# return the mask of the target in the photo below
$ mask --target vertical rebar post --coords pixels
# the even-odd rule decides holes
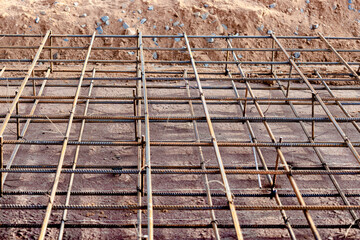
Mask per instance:
[[[276,41],[272,40],[272,45],[271,49],[272,47],[271,57],[271,61],[274,62],[275,56],[275,42]],[[271,75],[274,71],[274,66],[275,65],[271,64],[271,68],[270,73]]]
[[[279,164],[279,155],[278,153],[276,157],[275,170],[278,170]],[[277,176],[278,175],[274,174],[273,179],[273,183],[271,188],[274,189],[276,186],[276,182]],[[283,138],[281,137],[280,136],[279,143],[282,143]],[[280,149],[282,148],[278,147],[276,148]]]
[[[52,32],[50,31],[49,41],[50,45],[50,59],[53,60],[53,50],[52,52],[53,41]],[[50,70],[52,74],[53,71],[53,67],[54,63],[52,60],[50,63]]]
[[[313,119],[315,116],[315,95],[316,94],[312,93],[312,104],[311,113],[312,111],[311,115]],[[313,141],[315,141],[315,121],[312,121],[312,132],[311,136]]]
[[[3,142],[4,142],[3,136],[0,136],[0,168],[3,169],[4,169],[4,153],[3,144],[4,146]],[[3,195],[3,191],[4,185],[3,180],[4,176],[3,172],[0,172],[0,181],[1,179],[0,186],[0,197],[4,196]]]
[[[20,138],[20,118],[17,118],[16,120],[16,124],[17,132],[16,130],[17,136],[17,140],[21,139]],[[19,100],[16,104],[16,115],[19,115]],[[17,95],[17,93],[19,92],[15,91],[15,95]]]

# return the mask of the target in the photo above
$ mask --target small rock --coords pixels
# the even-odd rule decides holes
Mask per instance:
[[[174,39],[176,42],[180,42],[181,40],[181,38],[176,38]]]
[[[173,23],[173,26],[177,26],[181,23],[178,21],[177,21]]]
[[[136,52],[131,52],[133,51],[127,53],[130,55],[134,55],[135,53]]]
[[[78,2],[74,2],[74,6],[77,7],[78,6]]]
[[[192,14],[196,17],[200,17],[201,13],[200,15],[200,12],[196,12]]]
[[[298,35],[298,32],[296,31],[293,33],[296,35]]]
[[[136,35],[137,33],[135,29],[133,28],[127,28],[125,32],[126,35]]]
[[[298,59],[296,58],[300,58],[301,54],[300,52],[296,52],[293,54],[294,58]]]
[[[148,7],[148,10],[151,11],[155,8],[153,7],[152,5]]]
[[[107,20],[108,22],[109,18],[108,16],[104,16],[100,18],[102,19],[100,20],[102,20],[105,24]]]
[[[54,53],[56,54],[53,54],[53,59],[58,59],[59,58],[59,54],[58,53]]]
[[[65,42],[68,42],[69,40],[70,39],[67,38],[63,39]]]
[[[98,34],[103,34],[103,28],[100,26],[99,25],[96,29],[98,32]]]
[[[66,6],[64,10],[66,12],[70,12],[70,7],[68,6]]]
[[[143,24],[148,20],[146,18],[142,18],[144,19],[141,19],[140,23]]]
[[[46,12],[44,11],[40,11],[41,16],[42,15],[46,15]]]
[[[142,10],[138,9],[137,12],[140,14],[142,14]]]
[[[273,3],[269,5],[269,8],[274,8],[278,5],[275,3]]]
[[[120,11],[123,13],[125,13],[125,10]]]
[[[352,5],[348,5],[348,9],[350,10],[354,10],[353,9]]]
[[[209,43],[213,43],[215,41],[214,38],[207,38],[207,42]]]
[[[171,28],[167,25],[165,27],[166,32],[167,31]]]
[[[123,22],[123,19],[118,19],[118,22]]]
[[[156,52],[154,52],[153,55],[153,59],[158,59],[158,56]]]
[[[207,18],[209,15],[209,13],[207,12],[203,14],[202,13],[201,17],[203,20],[207,19]]]
[[[110,21],[108,19],[105,23],[106,25],[110,25]]]
[[[311,28],[312,29],[314,30],[315,29],[319,28],[319,25],[317,24],[313,24]]]
[[[209,67],[209,64],[204,64],[204,67]]]
[[[182,22],[179,26],[179,27],[183,27],[184,25]]]
[[[88,14],[84,13],[78,17],[83,18],[87,17],[87,15]]]
[[[240,54],[237,55],[238,59],[240,59],[244,57]]]
[[[37,16],[35,20],[36,25],[38,22],[39,24],[40,18],[38,16]]]
[[[204,4],[204,7],[207,8],[210,6],[208,4]]]
[[[82,28],[85,28],[86,26],[86,24],[81,25]]]
[[[350,4],[353,3],[352,0],[348,0],[349,5]]]
[[[228,27],[224,24],[222,24],[222,25],[225,30],[228,30]]]
[[[268,30],[267,33],[268,34],[272,34],[275,33],[271,30]]]
[[[264,25],[260,25],[262,26],[257,27],[258,32],[259,31],[263,31],[264,27]]]
[[[310,0],[308,0],[304,1],[308,4],[310,3]]]
[[[302,7],[300,10],[301,13],[304,13],[304,9]]]
[[[125,30],[129,28],[131,27],[125,22],[123,23],[123,27]]]
[[[156,29],[157,28],[155,24],[153,27],[153,29]]]
[[[157,38],[155,36],[152,40],[155,42],[157,42]]]

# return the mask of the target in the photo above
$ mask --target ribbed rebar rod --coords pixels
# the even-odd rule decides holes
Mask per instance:
[[[266,142],[248,142],[220,141],[216,143],[220,147],[273,147],[290,147],[288,148],[297,147],[317,147],[328,148],[343,147],[347,147],[347,144],[343,142],[313,142],[315,143],[307,142]],[[136,141],[125,141],[80,141],[82,142],[74,141],[68,141],[68,145],[110,146],[138,146],[142,144]],[[203,141],[199,142],[185,141],[151,141],[149,144],[152,146],[161,146],[165,147],[176,146],[182,147],[195,146],[205,146],[209,147],[213,146],[212,141]],[[4,144],[15,144],[38,145],[62,145],[64,141],[58,140],[4,140]],[[360,142],[354,142],[353,145],[355,147],[360,147]]]
[[[360,78],[353,68],[351,68],[347,61],[344,60],[344,59],[338,52],[320,32],[318,32],[318,34],[320,38],[328,47],[337,57],[345,66],[353,75],[359,82],[360,80]],[[283,50],[287,51],[286,49]]]
[[[77,196],[136,196],[138,192],[134,191],[129,191],[123,190],[125,191],[72,191],[70,195]],[[204,192],[158,192],[153,191],[153,196],[157,196],[180,197],[206,197],[208,193]],[[23,191],[19,190],[17,191],[4,191],[3,194],[5,196],[14,196],[12,195],[29,196],[31,195],[36,196],[44,196],[48,194],[48,191],[35,190],[31,190]],[[234,197],[249,198],[270,198],[274,196],[274,193],[239,193],[233,192]],[[324,197],[335,198],[342,196],[338,193],[304,193],[302,197],[309,198],[317,198]],[[297,195],[288,193],[277,193],[279,197],[293,198]],[[211,193],[211,197],[215,198],[220,197],[226,197],[225,193]],[[360,193],[343,193],[347,197],[360,197]],[[57,195],[63,196],[67,195],[68,191],[57,191]],[[145,191],[143,195],[148,195]],[[312,189],[309,190],[312,191]]]
[[[65,223],[67,220],[67,209],[65,209],[62,216],[58,237],[58,240],[62,240],[63,239]],[[65,205],[69,205],[70,201],[71,193],[74,181],[75,173],[72,173],[69,180],[68,189],[67,191]],[[76,168],[80,150],[80,145],[77,145],[75,152],[72,168],[74,171]],[[83,118],[79,133],[78,140],[79,141],[81,141],[85,127],[86,120],[84,119]],[[88,96],[90,97],[93,89],[93,84],[94,84],[93,80],[91,80],[90,85],[88,92]],[[84,111],[84,116],[86,116],[88,111],[89,104],[89,100],[87,100]],[[95,77],[95,71],[96,73],[95,67],[93,70],[92,77]]]
[[[167,170],[151,170],[151,174],[187,174],[191,175],[192,174],[196,175],[213,174],[215,175],[223,172],[227,174],[242,175],[249,174],[258,175],[256,174],[265,175],[325,175],[360,175],[360,170],[244,170],[230,170],[232,169],[226,170],[186,170],[171,169]],[[141,171],[137,170],[119,170],[97,169],[62,169],[60,173],[67,174],[77,173],[80,174],[137,174],[141,173],[144,174],[147,172],[144,170]],[[12,169],[4,169],[0,170],[1,172],[14,173],[57,173],[56,169],[32,168],[16,168]]]
[[[147,208],[148,230],[148,239],[153,240],[153,214],[152,185],[151,172],[150,145],[150,127],[149,116],[148,95],[146,85],[145,66],[145,62],[143,50],[143,43],[142,34],[143,33],[139,32],[138,36],[141,67],[141,77],[143,90],[144,106],[145,130],[145,165],[144,167],[146,171],[146,183],[148,195],[147,196]]]
[[[77,229],[81,228],[88,229],[98,229],[96,228],[105,229],[130,229],[134,227],[134,223],[126,224],[120,224],[116,223],[112,224],[106,223],[88,223],[84,224],[76,223],[66,223],[64,228],[73,229]],[[154,228],[167,229],[203,229],[212,228],[212,224],[175,224],[168,223],[166,224],[154,224]],[[240,228],[249,229],[283,229],[287,227],[282,224],[242,224]],[[349,224],[322,224],[316,226],[320,229],[348,229],[350,228],[359,229],[359,227],[355,225]],[[40,224],[26,223],[11,223],[9,224],[0,224],[0,228],[39,228],[42,226]],[[235,227],[231,224],[218,224],[218,227],[222,229],[228,229]],[[293,226],[293,228],[300,229],[307,229],[310,227],[307,225],[302,225],[298,224]],[[59,228],[59,224],[49,224],[47,228]],[[142,228],[147,228],[147,224],[142,224]]]
[[[186,45],[190,58],[191,63],[194,73],[198,87],[199,95],[200,95],[209,131],[216,156],[217,162],[219,166],[222,181],[224,189],[225,190],[227,199],[232,217],[233,222],[236,233],[237,239],[242,240],[243,238],[242,232],[240,226],[236,210],[234,206],[234,202],[229,184],[227,179],[219,149],[216,138],[213,128],[211,120],[206,103],[206,101],[199,76],[197,73],[197,69],[195,61],[193,57],[189,41],[187,37],[186,33],[184,33],[184,37]]]
[[[51,212],[55,199],[57,189],[59,182],[63,164],[70,135],[73,118],[75,113],[78,96],[80,95],[81,87],[85,73],[86,66],[90,57],[91,51],[95,38],[96,32],[94,32],[90,41],[86,57],[83,63],[83,70],[81,73],[77,89],[74,98],[66,131],[61,150],[57,168],[50,195],[42,225],[42,226],[38,240],[42,240],[45,238],[47,227],[50,217]]]
[[[231,101],[285,101],[289,100],[294,101],[312,101],[312,98],[308,97],[308,98],[303,97],[291,98],[275,97],[269,98],[271,97],[258,97],[254,98],[248,97],[244,98],[238,97],[239,98],[225,97],[208,97],[207,100],[210,101],[220,101],[224,102]],[[119,96],[96,96],[92,97],[88,96],[79,96],[79,99],[96,100],[142,100],[144,99],[139,97]],[[202,99],[199,97],[177,97],[156,96],[152,97],[148,97],[148,100],[168,100],[172,101],[177,100],[190,101],[188,100],[196,101],[196,100],[200,101]],[[72,96],[21,96],[20,99],[50,99],[48,100],[57,99],[72,99]],[[322,97],[323,101],[360,101],[360,97]],[[16,97],[13,95],[0,95],[0,98],[11,98]]]
[[[216,216],[214,210],[210,210],[211,222],[211,223],[213,227],[214,234],[216,239],[218,240],[222,239],[220,237],[219,231],[217,226],[218,222],[216,219]],[[207,197],[208,203],[211,207],[213,204],[212,198],[211,196],[211,192],[207,175],[204,175],[205,188]],[[206,170],[206,164],[205,160],[201,146],[199,146],[198,149],[199,150],[200,166],[202,170]],[[196,121],[193,121],[193,126],[196,142],[200,142],[200,138],[198,129]],[[185,80],[186,90],[187,95],[190,99],[191,95],[190,88],[188,80]],[[191,99],[189,100],[189,108],[192,118],[195,114]],[[185,69],[184,74],[184,78],[188,77],[187,76],[187,72]]]
[[[349,206],[341,205],[281,205],[283,206],[275,205],[234,205],[234,208],[239,211],[251,211],[249,210],[257,211],[272,210],[276,211],[283,210],[307,211],[311,210],[326,211],[338,210],[340,211],[355,210],[360,210],[360,205],[353,205]],[[66,210],[64,209],[73,210],[136,210],[140,209],[145,210],[147,209],[147,205],[137,205],[132,205],[53,205],[52,208],[54,210]],[[153,210],[188,210],[192,211],[213,210],[230,210],[229,205],[215,205],[211,206],[207,205],[153,205]],[[22,209],[33,210],[46,209],[48,205],[32,205],[10,204],[0,204],[0,209],[7,210]]]

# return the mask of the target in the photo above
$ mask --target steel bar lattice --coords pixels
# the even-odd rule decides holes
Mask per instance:
[[[360,37],[298,36],[234,36],[142,35],[141,31],[135,36],[113,35],[61,35],[49,31],[44,35],[24,35],[2,34],[0,41],[0,165],[0,238],[20,237],[44,239],[95,238],[175,239],[182,238],[234,238],[238,239],[285,238],[297,239],[308,238],[348,237],[359,238],[360,189],[359,185],[360,165],[360,88],[359,84],[360,54]]]

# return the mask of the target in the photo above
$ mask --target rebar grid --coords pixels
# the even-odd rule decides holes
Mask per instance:
[[[360,190],[357,177],[360,173],[359,136],[360,107],[359,80],[360,59],[358,37],[296,36],[208,36],[149,36],[139,33],[135,36],[111,35],[62,35],[48,32],[44,35],[0,35],[0,61],[3,65],[0,71],[0,119],[1,198],[0,237],[11,237],[26,229],[27,235],[39,238],[91,238],[110,237],[146,239],[161,238],[292,238],[359,237]],[[298,47],[304,42],[314,41],[317,48]],[[17,44],[19,39],[31,39],[32,45]],[[350,41],[352,49],[344,49],[341,41]],[[70,43],[63,41],[64,37],[70,39]]]

